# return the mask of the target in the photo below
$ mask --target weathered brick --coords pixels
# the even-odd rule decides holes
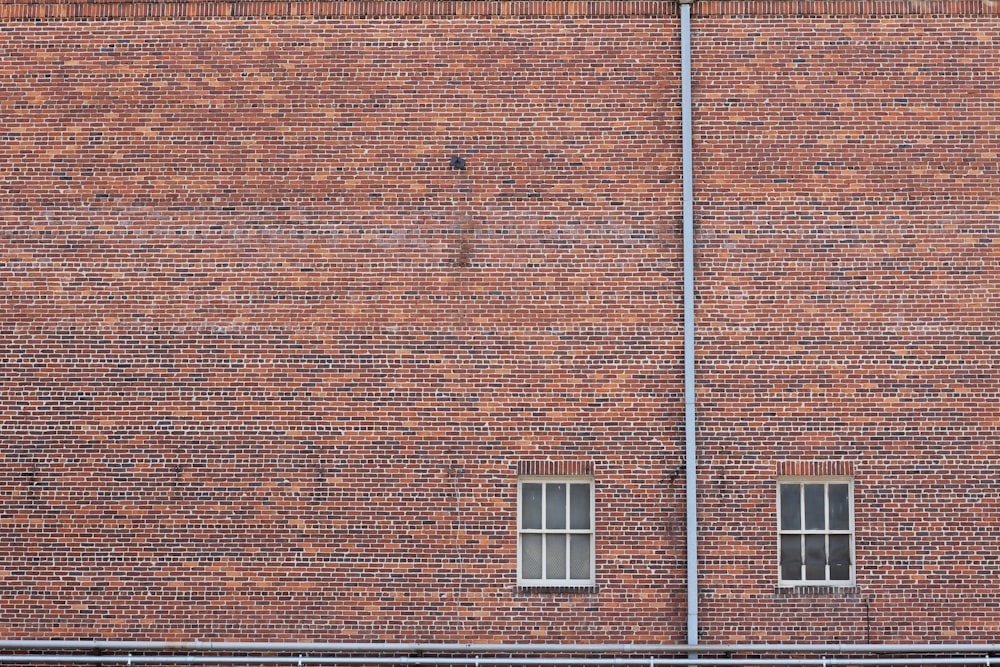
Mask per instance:
[[[0,480],[0,619],[7,637],[156,639],[681,642],[684,636],[684,539],[678,20],[673,2],[172,2],[168,3],[12,2],[0,6],[0,210],[3,446]],[[996,632],[997,463],[998,253],[998,7],[991,3],[699,0],[694,6],[695,137],[704,641],[988,641]],[[598,591],[575,594],[527,593],[516,588],[516,475],[548,470],[595,475]],[[782,474],[851,474],[856,484],[858,586],[845,591],[777,589],[774,480]],[[448,168],[453,155],[467,159],[465,171]]]

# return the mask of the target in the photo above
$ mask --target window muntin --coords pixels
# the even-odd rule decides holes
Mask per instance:
[[[524,477],[519,480],[518,547],[518,584],[522,586],[589,586],[594,584],[594,521],[593,479],[577,477]]]
[[[813,585],[845,586],[853,584],[855,573],[854,556],[853,487],[849,478],[803,478],[778,480],[779,578],[781,584],[794,586]]]

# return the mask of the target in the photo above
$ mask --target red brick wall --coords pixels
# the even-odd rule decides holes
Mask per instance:
[[[1000,627],[995,588],[1000,509],[997,488],[1000,285],[999,84],[993,63],[1000,61],[1000,21],[977,16],[706,16],[696,19],[695,65],[701,387],[702,503],[705,530],[704,635],[718,641],[768,640],[859,642],[988,641]],[[837,593],[777,590],[774,479],[790,462],[826,462],[855,479],[857,588]],[[706,15],[721,9],[717,3],[704,5]]]
[[[664,2],[177,3],[134,4],[5,4],[0,12],[0,182],[4,444],[0,477],[0,620],[6,637],[470,641],[681,642],[684,612],[680,294],[679,74],[676,5]],[[704,641],[975,641],[996,630],[996,470],[997,248],[997,61],[1000,29],[993,6],[965,3],[701,2],[695,5],[700,415]],[[595,471],[598,591],[569,595],[517,591],[514,529],[516,476],[544,459]],[[845,593],[776,590],[774,478],[800,460],[846,470],[856,478],[859,585]],[[447,169],[453,154],[468,159],[466,172]]]
[[[680,637],[683,581],[679,564],[680,434],[678,67],[674,19],[564,16],[377,18],[7,22],[3,25],[0,88],[4,117],[2,195],[5,358],[0,516],[6,547],[0,554],[1,621],[6,636],[457,641],[654,639]],[[527,594],[516,590],[515,491],[519,464],[548,459],[586,463],[597,478],[599,592],[573,595]],[[447,168],[454,154],[467,158],[467,171]]]

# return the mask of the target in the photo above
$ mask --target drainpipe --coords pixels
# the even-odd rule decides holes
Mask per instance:
[[[686,526],[687,579],[687,644],[697,646],[699,633],[698,610],[697,488],[695,345],[695,307],[693,184],[693,112],[691,82],[691,0],[680,0],[682,125],[683,241],[684,379],[685,388]]]

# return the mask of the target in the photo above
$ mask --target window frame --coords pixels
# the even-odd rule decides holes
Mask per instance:
[[[593,476],[560,475],[544,476],[523,475],[517,478],[517,514],[516,519],[517,545],[517,586],[525,588],[588,588],[596,585],[596,563],[595,484]],[[538,529],[523,527],[523,485],[532,483],[542,484],[541,507],[542,517],[546,514],[545,500],[546,496],[545,487],[549,484],[567,484],[566,523],[565,528],[547,528],[544,524]],[[565,553],[567,579],[551,579],[543,577],[539,578],[524,578],[523,541],[524,535],[543,535],[541,561],[544,569],[546,558],[547,541],[545,537],[551,535],[566,535],[567,545]],[[571,535],[588,535],[590,539],[589,560],[589,579],[571,579],[571,552],[568,542]],[[570,522],[571,502],[570,484],[586,484],[589,488],[589,529],[571,528]]]
[[[856,562],[855,486],[853,478],[848,476],[784,476],[778,478],[775,486],[777,538],[776,543],[778,586],[786,588],[796,588],[817,586],[842,588],[855,586],[857,573]],[[825,537],[824,557],[825,579],[806,579],[805,544],[799,547],[803,556],[800,568],[801,579],[785,579],[782,564],[782,538],[786,536],[799,536],[803,538],[810,535],[820,535]],[[804,488],[808,485],[824,485],[824,529],[805,529],[805,495]],[[830,579],[830,551],[829,539],[830,535],[844,535],[848,536],[849,552],[849,575],[847,579]],[[829,528],[830,514],[830,502],[829,489],[830,485],[847,485],[848,529],[833,529]],[[800,528],[795,530],[783,529],[782,524],[782,485],[797,485],[800,489],[799,498]]]

